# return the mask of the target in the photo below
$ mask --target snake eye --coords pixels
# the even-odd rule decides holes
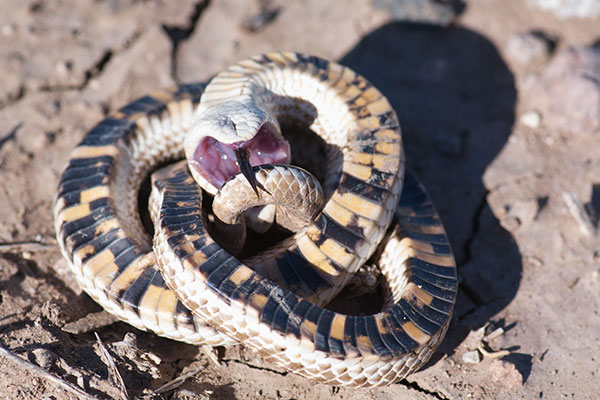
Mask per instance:
[[[248,181],[252,188],[255,192],[258,199],[259,195],[256,183],[256,178],[251,164],[250,164],[248,151],[245,148],[239,147],[234,150],[239,168],[242,173]]]

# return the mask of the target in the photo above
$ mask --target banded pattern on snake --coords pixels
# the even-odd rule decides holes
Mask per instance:
[[[241,340],[264,357],[294,372],[322,382],[356,386],[373,386],[391,383],[419,368],[437,348],[448,326],[457,290],[454,260],[441,223],[427,195],[410,173],[403,180],[404,160],[396,116],[383,95],[358,74],[335,63],[294,53],[272,53],[241,62],[215,77],[203,96],[204,84],[186,85],[145,97],[113,113],[90,131],[75,150],[61,179],[55,210],[55,223],[60,247],[85,291],[110,312],[136,326],[170,338],[198,344],[227,345]],[[330,158],[324,182],[326,204],[316,219],[286,242],[289,246],[268,253],[269,258],[253,262],[251,269],[222,249],[207,233],[207,222],[201,211],[202,190],[195,186],[189,172],[200,182],[212,179],[197,176],[204,171],[197,150],[209,142],[221,147],[221,156],[231,155],[237,148],[227,148],[229,138],[207,138],[198,133],[199,126],[233,126],[244,141],[242,147],[254,151],[253,134],[280,149],[278,119],[294,118],[324,138],[339,156]],[[381,251],[379,263],[389,291],[384,310],[374,315],[348,316],[322,308],[344,285],[379,246],[395,213],[395,224]],[[137,192],[144,177],[159,164],[182,157],[185,146],[189,166],[155,174],[153,188],[155,224],[154,251],[137,214]],[[220,101],[229,99],[239,80],[243,83],[238,96],[245,107],[246,101],[273,104],[265,120],[219,120]],[[204,189],[213,195],[227,175],[211,178],[218,184]],[[244,127],[255,133],[243,135]]]

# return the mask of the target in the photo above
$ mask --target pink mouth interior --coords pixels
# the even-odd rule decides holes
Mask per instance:
[[[211,137],[204,137],[194,152],[192,164],[199,174],[218,189],[229,179],[240,172],[234,151],[238,147],[244,148],[248,151],[250,164],[253,166],[265,164],[287,164],[291,160],[289,143],[282,138],[271,124],[266,123],[259,130],[255,137],[248,141],[229,144],[222,143]]]

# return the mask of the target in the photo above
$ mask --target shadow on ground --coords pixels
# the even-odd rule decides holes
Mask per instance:
[[[445,28],[413,23],[393,23],[384,26],[367,35],[339,61],[365,76],[387,96],[398,114],[402,127],[408,165],[429,190],[445,225],[457,259],[460,285],[454,322],[441,349],[444,353],[452,353],[470,331],[482,326],[510,303],[518,289],[522,272],[521,255],[510,234],[501,228],[486,202],[487,191],[482,182],[484,172],[506,143],[513,127],[516,92],[513,76],[492,43],[484,37],[467,29],[455,27]],[[526,373],[531,366],[516,362],[517,369]]]

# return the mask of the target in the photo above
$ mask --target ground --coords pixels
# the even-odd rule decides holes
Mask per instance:
[[[0,352],[0,393],[11,399],[64,399],[88,396],[98,398],[151,397],[162,384],[193,371],[183,385],[159,395],[171,399],[468,399],[596,398],[600,390],[600,236],[597,229],[600,210],[600,88],[598,47],[591,47],[600,37],[600,19],[595,8],[558,9],[541,0],[472,0],[461,2],[372,1],[284,0],[241,1],[87,0],[82,1],[4,0],[0,20],[0,302],[0,343],[7,352]],[[445,224],[457,258],[460,287],[454,317],[444,344],[424,369],[397,384],[377,389],[349,389],[312,383],[261,364],[241,348],[221,349],[222,365],[212,365],[198,348],[156,337],[114,320],[79,289],[55,245],[52,208],[57,183],[72,148],[104,114],[146,93],[181,82],[203,81],[232,62],[264,51],[284,49],[307,52],[341,62],[361,72],[387,95],[400,116],[409,166],[429,189]],[[125,389],[117,381],[110,360],[114,359]],[[32,364],[61,379],[52,380]]]

